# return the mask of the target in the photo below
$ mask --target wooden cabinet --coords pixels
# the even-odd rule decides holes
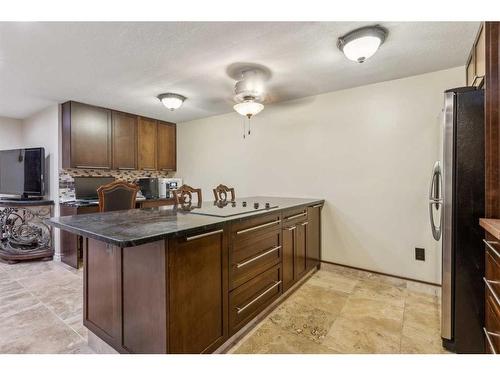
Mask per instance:
[[[307,269],[312,269],[320,264],[320,260],[321,256],[320,252],[321,248],[321,213],[322,205],[318,204],[307,208],[308,215],[307,236]]]
[[[167,171],[176,171],[176,125],[171,123],[163,122],[159,121],[157,131],[157,169]]]
[[[108,169],[132,169],[176,171],[176,124],[146,118],[131,114],[74,102],[67,102],[62,105],[62,168]]]
[[[211,352],[226,340],[228,333],[227,304],[228,292],[227,276],[228,268],[228,256],[226,239],[221,228],[174,239],[168,241],[169,254],[168,258],[169,330],[169,353],[198,353]]]
[[[139,117],[138,126],[138,136],[137,140],[138,154],[138,169],[149,170],[155,170],[157,165],[157,120]]]
[[[485,27],[484,23],[482,23],[479,30],[477,35],[475,41],[468,58],[466,66],[466,82],[467,86],[474,86],[481,87],[484,82],[484,78],[486,74],[486,36]]]
[[[137,144],[137,116],[132,115],[125,113],[114,111],[112,113],[112,141],[113,169],[125,169],[132,170],[137,168],[136,152]]]
[[[111,111],[107,109],[74,102],[63,103],[62,110],[62,168],[111,169],[112,165],[111,148]]]
[[[485,349],[487,353],[500,353],[500,247],[498,244],[497,239],[487,242],[485,257],[485,325],[484,329],[485,339]]]

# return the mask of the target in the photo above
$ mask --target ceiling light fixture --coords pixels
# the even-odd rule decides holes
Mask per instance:
[[[158,98],[163,104],[165,107],[171,111],[173,111],[181,107],[183,103],[186,99],[187,98],[183,96],[178,94],[172,93],[165,93],[159,95]]]
[[[367,59],[374,55],[385,40],[388,34],[388,30],[378,25],[361,28],[354,30],[339,38],[337,44],[338,47],[348,59],[359,63],[363,63]]]
[[[234,110],[243,116],[245,116],[249,119],[259,113],[264,109],[264,105],[256,101],[255,97],[251,96],[245,96],[243,102],[234,105],[233,108]]]

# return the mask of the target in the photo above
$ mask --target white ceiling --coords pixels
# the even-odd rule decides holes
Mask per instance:
[[[268,83],[269,103],[291,99],[458,66],[464,65],[478,27],[478,22],[413,22],[379,23],[390,31],[388,38],[376,55],[363,64],[354,63],[346,59],[336,47],[336,38],[353,29],[368,24],[359,22],[178,22],[143,23],[133,22],[105,23],[13,23],[1,22],[0,27],[0,116],[24,118],[51,104],[74,100],[176,122],[211,116],[232,111],[233,80],[229,75],[232,64],[245,63],[262,64],[270,69],[272,76]],[[162,92],[175,92],[189,97],[182,108],[174,112],[167,111],[155,97]]]

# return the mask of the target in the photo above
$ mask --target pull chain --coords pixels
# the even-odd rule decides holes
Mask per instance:
[[[251,119],[249,116],[248,121],[248,135],[252,134],[251,133],[251,126],[250,128],[251,123]]]

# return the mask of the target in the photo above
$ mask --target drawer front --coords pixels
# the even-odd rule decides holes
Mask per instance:
[[[285,211],[283,214],[283,227],[286,228],[291,227],[298,224],[299,223],[307,221],[308,217],[307,207],[298,207],[300,208],[296,208],[289,210]]]
[[[277,298],[281,295],[282,291],[281,272],[281,268],[277,265],[230,292],[229,299],[229,313],[230,335],[236,332],[268,306]]]
[[[281,229],[261,233],[254,237],[239,241],[233,245],[230,254],[230,262],[231,266],[230,275],[230,289],[234,289],[254,277],[273,266],[281,262]]]
[[[486,345],[486,353],[500,353],[500,308],[491,293],[487,288],[486,294],[485,317],[485,333],[486,337],[485,341]]]
[[[245,219],[232,223],[231,230],[233,243],[237,244],[239,241],[243,241],[251,237],[254,237],[259,234],[264,232],[273,231],[281,228],[281,215],[280,211],[275,213],[269,214],[253,218]]]
[[[489,241],[486,245],[485,260],[485,278],[489,281],[489,286],[495,291],[496,295],[500,297],[500,253],[499,246],[493,242]]]

